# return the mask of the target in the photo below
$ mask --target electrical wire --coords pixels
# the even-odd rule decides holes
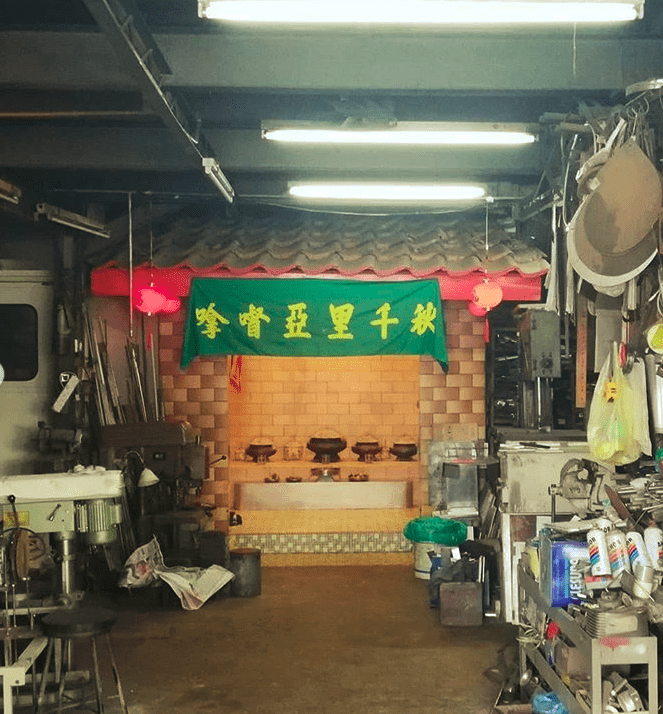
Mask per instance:
[[[545,639],[542,633],[538,631],[538,629],[534,627],[521,625],[521,630],[516,638],[519,643],[526,644],[531,644],[538,647],[544,643]]]
[[[25,532],[29,533],[30,543],[30,560],[36,560],[45,555],[47,551],[47,547],[45,542],[41,535],[26,527],[21,526],[13,527],[0,530],[0,539],[7,539],[6,547],[10,560],[11,571],[15,581],[19,580],[16,569],[16,547],[20,532]]]

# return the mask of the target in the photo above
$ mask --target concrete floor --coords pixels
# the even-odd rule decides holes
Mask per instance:
[[[163,608],[143,597],[121,597],[119,619],[111,635],[130,714],[308,714],[315,712],[331,714],[488,714],[500,688],[483,675],[483,671],[496,663],[498,650],[516,636],[513,628],[493,622],[482,627],[441,628],[437,611],[428,607],[427,582],[415,578],[411,567],[364,567],[262,568],[262,596],[251,598],[216,597],[197,611]]]

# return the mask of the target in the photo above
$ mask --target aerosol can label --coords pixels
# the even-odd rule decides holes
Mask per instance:
[[[628,556],[626,535],[621,531],[616,529],[609,532],[606,537],[610,565],[613,578],[617,578],[622,572],[631,572],[630,561]]]
[[[626,536],[628,554],[632,569],[637,564],[644,566],[652,567],[652,563],[648,555],[643,538],[637,531],[629,531]]]
[[[650,526],[645,529],[644,534],[644,542],[647,553],[655,569],[659,570],[663,570],[663,531],[659,528],[655,526]]]
[[[587,540],[589,553],[591,574],[597,576],[611,575],[611,571],[606,534],[603,530],[597,528],[590,530],[587,534]]]

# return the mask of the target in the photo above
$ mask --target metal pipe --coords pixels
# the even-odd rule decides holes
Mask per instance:
[[[74,592],[75,584],[75,561],[76,557],[75,550],[75,532],[66,532],[56,533],[54,536],[58,544],[59,553],[61,562],[61,594],[64,596],[69,596]]]
[[[543,426],[542,403],[542,390],[541,386],[542,378],[536,376],[535,381],[536,388],[535,391],[535,408],[536,412],[535,417],[535,422],[536,428],[540,428]]]
[[[133,341],[134,329],[133,290],[133,232],[132,209],[132,195],[130,191],[128,194],[128,224],[129,254],[129,339]]]

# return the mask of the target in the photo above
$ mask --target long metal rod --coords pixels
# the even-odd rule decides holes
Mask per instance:
[[[130,191],[128,194],[128,204],[129,254],[129,336],[130,340],[133,340],[134,321],[133,300],[133,231],[132,208],[132,195]]]
[[[116,686],[122,714],[129,714],[120,679],[119,672],[113,651],[110,633],[105,634],[113,674]]]
[[[96,643],[96,639],[94,636],[90,638],[92,655],[94,671],[97,702],[97,707],[98,714],[104,714],[103,687],[100,674],[98,657]]]

